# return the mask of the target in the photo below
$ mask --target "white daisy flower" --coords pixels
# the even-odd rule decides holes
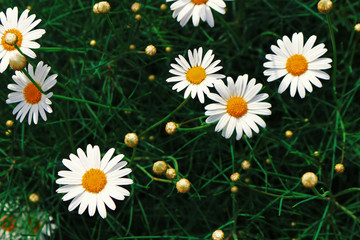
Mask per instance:
[[[225,75],[219,74],[214,74],[222,68],[222,66],[216,66],[220,63],[220,59],[213,62],[214,56],[212,50],[208,50],[202,59],[203,51],[202,46],[198,50],[194,49],[192,53],[189,49],[188,52],[188,56],[190,61],[190,65],[184,57],[180,55],[175,59],[178,64],[171,64],[172,69],[169,72],[177,76],[171,77],[166,80],[168,82],[178,82],[171,88],[179,92],[186,88],[184,95],[184,98],[186,98],[191,94],[192,99],[197,95],[201,103],[204,103],[204,94],[210,94],[208,87],[213,87],[213,83],[220,81],[220,79],[225,77]]]
[[[260,102],[269,97],[269,95],[265,93],[258,94],[262,87],[261,83],[255,84],[256,80],[253,78],[248,83],[248,75],[238,76],[238,77],[235,83],[231,77],[227,77],[228,86],[226,86],[222,81],[214,84],[215,88],[219,94],[210,93],[208,97],[218,103],[209,104],[205,108],[205,115],[210,116],[206,119],[206,123],[211,123],[219,121],[215,128],[216,132],[222,131],[222,136],[229,139],[236,129],[236,140],[239,140],[242,136],[244,132],[250,139],[252,136],[252,131],[258,133],[259,131],[258,125],[264,128],[266,127],[266,123],[257,115],[270,115],[271,113],[270,108],[272,104],[265,102]]]
[[[318,78],[326,80],[330,79],[329,75],[322,70],[331,68],[332,59],[328,58],[318,58],[328,51],[323,43],[313,47],[317,36],[312,35],[304,45],[303,33],[294,33],[292,37],[292,41],[285,35],[282,40],[277,40],[278,47],[274,45],[271,46],[271,50],[276,54],[268,54],[264,57],[270,61],[264,63],[264,67],[270,68],[264,71],[264,75],[268,77],[267,81],[270,82],[285,76],[282,81],[278,89],[278,93],[282,93],[290,86],[290,95],[294,97],[297,90],[301,98],[305,98],[305,89],[309,92],[313,92],[312,84],[321,89],[322,85]]]
[[[220,13],[221,14],[225,14],[225,10],[226,6],[225,2],[222,0],[166,0],[166,2],[170,2],[175,1],[169,8],[174,11],[172,16],[177,19],[181,26],[183,27],[189,20],[192,16],[193,25],[198,26],[200,19],[203,21],[207,21],[210,27],[214,27],[214,19],[211,10],[211,8]]]
[[[12,77],[16,84],[9,84],[8,89],[15,91],[9,94],[6,103],[9,104],[13,103],[20,102],[13,110],[13,114],[17,114],[16,119],[20,118],[20,122],[22,122],[29,111],[28,122],[29,126],[33,120],[36,125],[38,121],[38,116],[39,112],[44,121],[48,120],[47,119],[45,112],[52,113],[52,109],[50,106],[52,103],[49,98],[54,94],[52,92],[45,94],[40,92],[38,88],[31,82],[25,74],[19,71],[15,71],[15,73]],[[57,80],[56,81],[57,74],[54,74],[46,78],[51,68],[47,65],[40,61],[37,65],[34,73],[33,67],[29,63],[27,71],[29,74],[41,88],[43,92],[47,91],[51,88],[56,84]]]
[[[116,207],[112,198],[120,200],[124,200],[126,196],[130,196],[130,191],[117,185],[129,185],[133,183],[132,179],[122,177],[132,172],[130,168],[121,169],[128,163],[124,161],[121,161],[124,156],[123,154],[118,155],[111,159],[116,149],[112,148],[106,152],[102,159],[101,159],[99,146],[95,145],[93,148],[90,144],[87,147],[87,156],[82,149],[78,148],[77,151],[78,156],[70,153],[69,159],[63,159],[63,164],[71,171],[59,171],[58,175],[62,177],[56,180],[56,183],[66,185],[57,189],[57,193],[67,193],[61,198],[65,201],[72,200],[67,210],[71,211],[80,205],[78,212],[81,215],[87,208],[90,216],[94,215],[96,208],[102,218],[105,218],[107,214],[105,204],[114,211]]]
[[[34,28],[41,22],[41,19],[34,21],[36,16],[33,14],[28,17],[29,9],[24,10],[18,20],[18,8],[14,7],[13,9],[9,8],[6,11],[6,16],[3,11],[0,14],[0,18],[1,22],[0,27],[0,36],[1,40],[0,49],[0,57],[1,61],[0,66],[0,73],[4,72],[7,68],[9,64],[9,60],[13,55],[15,53],[19,53],[14,46],[15,42],[23,53],[31,58],[35,58],[36,54],[30,49],[36,49],[40,47],[38,43],[33,41],[40,38],[45,33],[45,29],[41,29],[31,30]]]

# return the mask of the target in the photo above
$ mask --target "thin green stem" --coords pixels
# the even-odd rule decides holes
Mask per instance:
[[[356,48],[358,40],[358,36],[356,33],[355,40],[353,46],[352,52],[351,54],[349,63],[347,67],[348,67],[348,70],[346,72],[343,88],[341,94],[342,97],[345,94],[346,88],[347,85],[350,72],[350,70],[352,67],[354,57],[356,50]]]
[[[138,164],[136,164],[137,167],[144,172],[147,176],[153,180],[163,182],[170,183],[174,183],[171,180],[163,179],[155,177],[154,177],[144,168]]]
[[[176,108],[166,116],[164,118],[152,125],[141,133],[139,136],[142,136],[143,135],[150,130],[159,125],[165,121],[170,117],[176,112],[183,107],[188,100],[189,100],[190,96],[188,97]]]
[[[126,111],[133,111],[133,109],[128,108],[124,108],[114,107],[110,105],[106,105],[91,101],[83,99],[68,97],[60,95],[58,95],[54,94],[53,97],[56,98],[67,100],[79,102],[85,103],[109,109],[121,110]]]
[[[332,44],[333,52],[333,72],[332,76],[333,82],[333,90],[336,102],[337,102],[337,99],[336,94],[337,96],[336,87],[336,82],[337,64],[337,54],[335,38],[332,26],[332,22],[331,18],[330,13],[327,13],[326,15],[327,19],[330,36]]]

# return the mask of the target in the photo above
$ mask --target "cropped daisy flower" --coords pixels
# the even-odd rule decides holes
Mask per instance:
[[[6,16],[3,11],[0,14],[0,18],[1,22],[0,27],[0,36],[1,40],[0,49],[0,57],[1,61],[0,66],[0,73],[4,72],[7,68],[9,64],[9,60],[13,55],[14,53],[18,53],[14,45],[17,44],[17,45],[23,53],[31,58],[35,58],[36,54],[30,49],[36,49],[40,47],[40,45],[33,41],[40,38],[45,33],[45,29],[40,29],[32,30],[42,21],[39,19],[34,21],[36,16],[33,14],[28,17],[29,10],[27,9],[23,11],[21,15],[18,20],[18,8],[14,7],[13,9],[9,8],[6,11]]]
[[[235,83],[231,77],[227,77],[227,87],[222,81],[214,84],[215,88],[219,94],[210,93],[208,97],[218,103],[209,104],[205,108],[205,115],[210,116],[206,119],[206,123],[211,123],[219,121],[214,130],[218,132],[222,130],[222,136],[229,139],[236,129],[236,140],[239,140],[242,136],[244,132],[250,139],[252,136],[252,131],[258,133],[259,131],[258,125],[264,128],[266,127],[266,123],[257,115],[270,115],[271,113],[270,108],[272,104],[265,102],[260,102],[269,97],[268,94],[264,93],[258,94],[262,87],[261,83],[255,84],[256,80],[253,78],[248,83],[248,75],[238,76],[238,77]]]
[[[264,75],[269,77],[266,81],[271,82],[284,76],[278,90],[279,93],[283,93],[290,85],[290,95],[294,97],[297,90],[301,98],[305,98],[305,89],[309,92],[313,92],[312,84],[319,88],[323,87],[319,79],[329,80],[330,79],[329,75],[322,70],[331,68],[332,59],[328,58],[318,58],[328,51],[323,43],[313,47],[317,36],[311,36],[305,44],[304,43],[303,33],[294,33],[292,37],[292,41],[285,35],[282,40],[277,40],[278,47],[272,44],[271,49],[275,54],[268,54],[264,57],[270,61],[264,63],[264,67],[270,68],[264,71]]]
[[[203,21],[207,21],[210,27],[214,27],[214,19],[211,10],[211,8],[220,13],[221,14],[225,14],[225,9],[226,5],[223,0],[166,0],[166,2],[170,2],[175,1],[169,8],[174,11],[172,16],[177,19],[177,20],[183,28],[192,16],[192,21],[194,26],[198,26],[200,19]]]
[[[48,120],[47,119],[45,112],[52,113],[52,109],[50,106],[52,103],[49,98],[54,94],[52,92],[45,94],[40,92],[38,88],[31,82],[25,74],[19,71],[15,71],[15,74],[12,78],[16,84],[9,84],[8,89],[15,91],[9,94],[6,103],[9,104],[13,103],[20,102],[13,110],[13,114],[17,114],[16,118],[18,121],[19,117],[21,123],[29,112],[28,121],[29,126],[33,120],[36,125],[38,121],[38,116],[39,112],[44,121]],[[43,92],[47,91],[51,88],[56,84],[57,80],[56,81],[57,74],[54,74],[46,78],[51,68],[47,65],[40,61],[37,65],[34,73],[34,70],[30,63],[27,70],[29,74],[41,88]]]
[[[204,94],[210,94],[208,87],[213,87],[213,83],[220,81],[220,79],[225,77],[225,75],[219,74],[214,74],[222,68],[222,66],[216,66],[220,63],[220,59],[213,62],[214,56],[212,50],[208,50],[203,59],[203,50],[201,46],[198,50],[194,49],[192,53],[191,50],[188,50],[188,56],[190,61],[190,65],[184,57],[180,55],[175,59],[178,64],[171,64],[172,69],[169,72],[177,76],[171,77],[166,80],[168,82],[178,82],[171,88],[179,92],[186,88],[184,95],[184,98],[186,98],[191,94],[192,99],[197,95],[201,103],[204,103]]]
[[[99,146],[95,145],[93,148],[90,144],[87,147],[87,155],[82,149],[78,148],[77,151],[78,156],[70,153],[69,159],[63,159],[63,164],[71,171],[59,171],[58,175],[62,177],[56,180],[56,183],[66,185],[56,189],[57,193],[67,193],[62,197],[63,201],[67,201],[73,198],[67,210],[71,211],[80,205],[78,213],[81,214],[88,208],[89,215],[92,217],[97,209],[102,218],[106,218],[107,213],[106,210],[105,205],[109,207],[110,209],[115,210],[116,206],[112,198],[120,200],[124,200],[126,196],[130,196],[130,191],[117,185],[129,185],[133,183],[133,180],[128,178],[123,178],[123,176],[127,175],[133,171],[129,168],[121,169],[128,163],[124,161],[121,161],[124,156],[123,154],[117,155],[111,159],[116,149],[112,148],[101,158]]]

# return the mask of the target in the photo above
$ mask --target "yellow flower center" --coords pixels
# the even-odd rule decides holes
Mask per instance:
[[[37,104],[41,100],[42,94],[39,90],[34,84],[30,82],[24,89],[23,92],[24,97],[27,102],[33,105],[33,104]]]
[[[208,2],[208,0],[191,0],[192,3],[196,5],[204,4]]]
[[[16,222],[14,218],[13,220],[13,216],[8,217],[8,216],[4,215],[6,216],[3,216],[0,220],[1,225],[1,229],[8,232],[12,232],[14,230],[15,224]]]
[[[186,74],[186,79],[191,83],[197,85],[201,83],[206,77],[206,72],[204,68],[200,66],[196,66],[198,67],[193,67],[188,70]]]
[[[228,100],[227,105],[227,112],[229,115],[234,117],[237,118],[241,117],[246,114],[248,109],[247,106],[247,102],[241,97],[232,97]]]
[[[107,178],[104,172],[99,169],[94,169],[92,168],[85,173],[82,178],[82,186],[84,187],[86,191],[93,193],[98,193],[104,189],[107,183]]]
[[[12,51],[16,49],[14,45],[17,44],[18,47],[20,47],[23,40],[23,37],[20,31],[16,29],[7,29],[1,38],[1,43],[4,49],[8,51]]]
[[[308,68],[308,63],[306,59],[303,55],[297,54],[295,54],[287,59],[286,66],[286,70],[291,74],[295,76],[299,76],[306,72]]]

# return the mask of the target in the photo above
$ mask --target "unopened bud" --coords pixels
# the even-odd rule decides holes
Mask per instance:
[[[325,13],[329,12],[332,8],[332,6],[333,4],[331,0],[321,0],[319,1],[317,6],[319,11],[323,13]]]
[[[335,171],[339,173],[343,173],[345,169],[343,164],[339,163],[335,165]]]
[[[136,146],[137,146],[138,142],[138,135],[137,137],[136,133],[129,133],[125,135],[125,137],[124,141],[127,146],[132,148]]]
[[[355,31],[360,32],[360,23],[359,23],[355,25],[354,28]]]
[[[6,121],[6,126],[9,128],[13,126],[14,122],[15,121],[9,120]]]
[[[136,14],[135,16],[135,20],[140,21],[142,17],[140,14]]]
[[[163,12],[164,11],[167,9],[167,5],[165,4],[161,4],[160,8]]]
[[[175,179],[177,175],[176,170],[173,168],[168,168],[166,171],[166,178],[170,180]]]
[[[132,45],[129,45],[129,49],[131,50],[135,50],[135,48],[136,48],[134,44],[130,44]]]
[[[150,81],[154,81],[155,79],[155,75],[151,74],[150,76],[149,74],[148,80]]]
[[[235,182],[239,180],[240,178],[240,174],[237,172],[233,173],[230,177],[231,181]]]
[[[176,188],[179,193],[185,193],[189,191],[191,186],[191,185],[190,181],[184,178],[180,179],[176,184]]]
[[[231,186],[231,192],[233,193],[237,193],[239,189],[238,188],[237,186],[233,186],[232,188]]]
[[[221,230],[217,230],[213,232],[212,237],[213,240],[223,240],[224,238],[224,232]]]
[[[90,43],[91,46],[95,46],[96,45],[96,41],[95,40],[91,40]]]
[[[34,193],[33,192],[30,196],[29,194],[29,200],[34,203],[38,202],[39,201],[39,197],[38,194]]]
[[[137,12],[140,10],[141,6],[141,4],[137,2],[136,2],[132,4],[131,9],[132,11],[136,13]]]
[[[152,45],[148,45],[145,49],[145,53],[150,56],[152,56],[156,54],[156,47]]]
[[[242,160],[241,166],[243,170],[248,170],[251,166],[250,162],[246,160],[244,160],[243,162]]]
[[[153,166],[153,172],[158,175],[162,175],[167,170],[167,166],[166,162],[162,161],[158,161],[154,163]]]
[[[97,14],[104,14],[109,12],[111,8],[110,4],[106,1],[101,1],[103,2],[96,3],[93,7],[93,12]]]
[[[17,53],[12,54],[12,55],[9,59],[9,63],[10,67],[14,70],[20,70],[24,68],[26,66],[27,62],[25,56],[22,55],[22,54],[15,52]]]
[[[316,185],[318,181],[318,177],[312,172],[308,172],[304,174],[303,173],[302,179],[301,177],[303,186],[307,188],[312,188],[316,186],[314,185]]]
[[[174,134],[177,128],[178,128],[178,124],[177,124],[174,122],[168,122],[165,127],[165,129],[166,133],[170,135]]]
[[[293,136],[293,132],[289,130],[288,129],[285,133],[285,135],[287,138],[291,138]]]
[[[168,46],[168,47],[165,48],[165,51],[168,52],[168,53],[172,51],[172,48]]]

